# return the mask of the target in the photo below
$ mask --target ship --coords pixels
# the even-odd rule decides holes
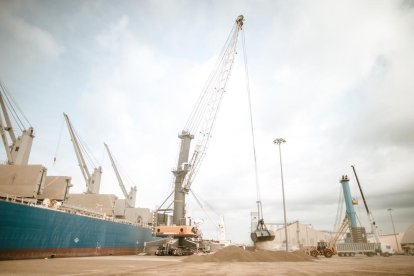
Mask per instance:
[[[30,124],[22,130],[19,136],[15,133],[11,119],[19,117],[19,123],[23,122],[26,117],[18,114],[8,114],[22,109],[12,107],[13,100],[6,90],[4,85],[0,81],[0,132],[7,158],[6,162],[0,166],[0,260],[41,258],[69,257],[136,254],[143,251],[147,243],[156,242],[161,239],[153,236],[153,213],[147,208],[135,208],[135,201],[136,186],[128,194],[113,162],[119,183],[126,199],[120,199],[114,194],[99,194],[100,180],[102,171],[100,167],[95,168],[91,174],[82,155],[77,137],[67,115],[64,114],[82,173],[85,179],[87,189],[85,193],[77,194],[70,194],[71,176],[53,176],[47,174],[47,168],[38,164],[28,164],[34,135],[34,131]]]
[[[70,208],[62,206],[58,208],[52,208],[21,199],[2,196],[0,200],[0,260],[39,258],[72,257],[110,255],[125,255],[136,254],[142,251],[146,243],[154,240],[151,228],[137,225],[128,222],[102,216],[92,212],[75,208]]]

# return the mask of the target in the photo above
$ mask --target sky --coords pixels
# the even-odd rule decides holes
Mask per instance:
[[[72,177],[72,192],[82,192],[86,189],[62,114],[67,113],[79,135],[103,170],[101,193],[113,193],[122,198],[122,194],[102,143],[107,143],[119,166],[128,190],[131,185],[137,185],[137,206],[156,209],[170,193],[173,179],[171,171],[176,166],[181,132],[238,15],[245,15],[244,29],[257,157],[258,176],[265,223],[283,223],[282,189],[278,146],[272,143],[275,138],[284,138],[287,142],[281,145],[287,222],[300,221],[321,230],[333,230],[339,206],[340,176],[349,175],[352,196],[360,198],[350,165],[355,166],[371,211],[382,234],[393,234],[390,208],[396,232],[404,232],[414,221],[414,83],[412,71],[414,67],[414,1],[327,1],[188,1],[36,1],[16,1],[0,0],[0,78],[35,130],[36,134],[29,163],[46,165],[49,175],[67,175]],[[224,217],[227,240],[249,243],[250,213],[256,210],[256,184],[243,51],[240,37],[234,66],[220,109],[207,153],[191,189],[202,203],[198,203],[190,193],[187,197],[187,215],[199,221],[206,238],[217,238],[219,215]],[[364,208],[362,202],[355,208],[362,224],[369,229]],[[6,160],[5,150],[0,148],[0,160]]]

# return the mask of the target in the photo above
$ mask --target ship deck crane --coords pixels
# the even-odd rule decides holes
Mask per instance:
[[[68,128],[72,143],[74,147],[75,153],[78,160],[79,166],[86,183],[87,189],[86,194],[97,194],[99,193],[102,170],[101,167],[95,167],[93,173],[91,174],[85,161],[80,144],[74,129],[70,120],[67,114],[63,113]]]
[[[34,136],[34,129],[30,126],[26,128],[25,123],[31,125],[19,108],[15,108],[16,104],[13,105],[13,99],[8,94],[4,85],[0,81],[0,133],[7,158],[7,164],[12,165],[27,165],[28,163]],[[16,135],[12,125],[9,113],[10,112],[16,123],[23,133],[19,136]],[[20,110],[21,116],[16,112]],[[24,119],[26,122],[22,123]]]
[[[112,166],[115,172],[120,188],[121,188],[125,198],[127,206],[131,208],[135,208],[136,194],[137,190],[136,186],[132,187],[131,188],[129,194],[127,191],[124,184],[116,165],[112,155],[108,146],[105,142],[104,144],[106,149],[109,157],[111,161]]]

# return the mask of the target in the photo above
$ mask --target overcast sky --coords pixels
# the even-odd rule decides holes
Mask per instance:
[[[392,233],[391,219],[387,209],[391,207],[397,233],[401,232],[414,222],[414,1],[120,1],[1,1],[0,6],[0,77],[36,131],[30,163],[46,165],[49,175],[72,175],[73,192],[83,192],[85,186],[62,115],[66,111],[80,136],[103,168],[101,193],[113,193],[123,197],[102,144],[107,143],[119,164],[128,186],[138,186],[137,206],[154,209],[162,203],[172,188],[172,168],[176,165],[179,146],[178,133],[182,130],[237,16],[243,14],[245,18],[244,27],[255,129],[258,167],[265,222],[279,223],[283,221],[282,195],[278,147],[271,142],[281,136],[287,141],[282,147],[287,219],[312,224],[316,229],[333,230],[337,211],[340,188],[339,179],[344,174],[351,176],[351,191],[355,197],[359,197],[350,165],[355,165],[367,199],[382,234]],[[220,215],[224,216],[228,240],[240,242],[249,242],[250,212],[256,210],[256,190],[242,47],[239,43],[235,65],[220,109],[208,152],[192,188],[203,203],[202,209],[189,194],[187,209],[189,216],[205,221],[202,227],[207,238],[217,238],[216,227]],[[356,212],[368,229],[362,202]],[[6,159],[5,150],[0,148],[1,161]]]

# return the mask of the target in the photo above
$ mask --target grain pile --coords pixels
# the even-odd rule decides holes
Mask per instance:
[[[263,250],[251,251],[243,250],[242,248],[234,246],[229,246],[220,250],[213,254],[209,255],[200,256],[194,255],[183,259],[184,262],[295,262],[312,261],[313,258],[301,252],[292,252],[270,251]]]

